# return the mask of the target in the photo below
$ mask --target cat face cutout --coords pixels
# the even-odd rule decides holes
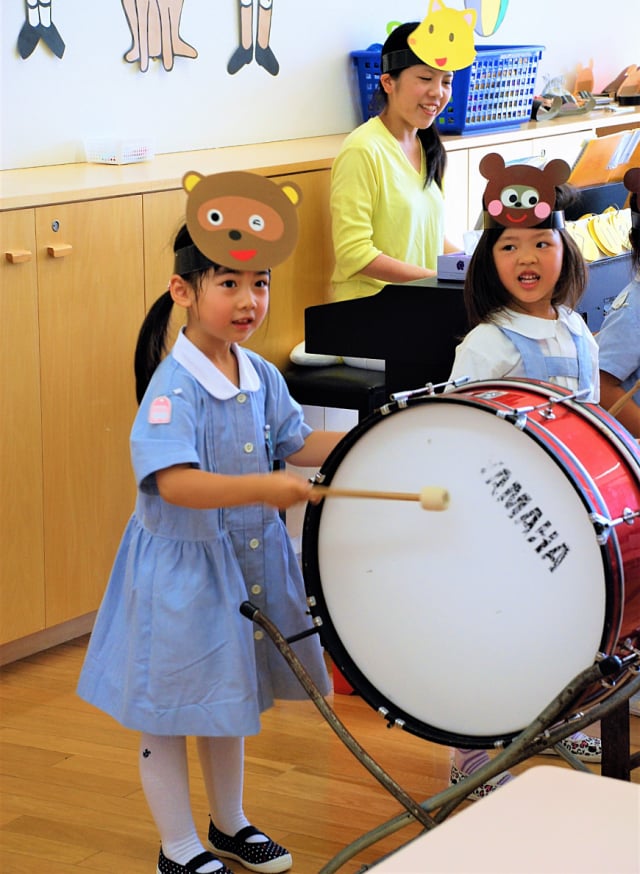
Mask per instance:
[[[524,164],[506,165],[501,155],[492,152],[481,160],[479,167],[481,174],[488,179],[483,198],[483,204],[491,226],[518,227],[527,228],[556,226],[554,209],[556,197],[556,187],[566,182],[570,174],[570,167],[564,160],[556,159],[548,162],[543,169]]]
[[[407,41],[410,48],[416,56],[426,64],[436,69],[450,71],[462,69],[471,65],[475,57],[474,30],[477,15],[475,9],[459,10],[449,8],[440,0],[431,0],[426,17],[410,35]]]
[[[205,176],[190,170],[183,178],[182,185],[188,195],[186,209],[186,224],[195,246],[214,263],[240,270],[267,270],[284,261],[295,248],[298,234],[297,207],[301,199],[301,191],[295,183],[287,182],[279,185],[267,178],[248,172],[230,172]]]

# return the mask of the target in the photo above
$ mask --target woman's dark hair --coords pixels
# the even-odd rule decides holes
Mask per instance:
[[[493,248],[506,228],[500,227],[484,230],[473,254],[467,270],[464,286],[464,299],[469,330],[483,322],[491,322],[500,309],[509,306],[511,296],[500,280],[497,271],[493,254]],[[562,228],[558,232],[563,242],[563,257],[560,275],[551,299],[553,305],[565,305],[574,310],[586,288],[587,280],[587,268],[583,257],[576,244],[566,229]],[[565,185],[556,187],[556,210],[563,210],[575,199],[576,191],[570,186]]]
[[[426,160],[426,167],[425,188],[434,180],[441,190],[447,162],[447,154],[440,137],[436,121],[427,128],[418,130],[417,135],[425,152]],[[399,53],[396,57],[403,58],[404,65],[394,66],[386,72],[396,80],[404,70],[411,66],[424,63],[408,48],[407,37],[420,25],[417,21],[402,24],[396,27],[389,35],[383,45],[381,54],[383,59],[394,53]],[[388,97],[380,82],[372,100],[372,110],[378,113],[382,111],[388,102]]]
[[[134,362],[137,402],[141,402],[153,374],[166,352],[166,342],[173,305],[173,301],[170,293],[167,289],[152,305],[141,326],[136,344]],[[211,266],[195,270],[187,274],[180,274],[182,278],[189,282],[197,295],[200,289],[203,279],[211,269],[218,266],[213,264]],[[186,225],[182,225],[176,236],[173,247],[174,253],[193,244]]]

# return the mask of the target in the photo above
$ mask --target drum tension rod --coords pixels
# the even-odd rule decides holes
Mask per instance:
[[[611,519],[596,513],[590,514],[590,519],[592,522],[597,535],[597,542],[601,545],[605,545],[611,532],[611,529],[623,523],[629,525],[634,524],[634,520],[640,516],[640,509],[635,511],[627,507],[623,511],[622,516],[615,519]]]
[[[497,417],[514,424],[518,430],[523,430],[527,423],[527,413],[540,411],[540,415],[547,420],[552,420],[556,418],[552,408],[555,404],[562,404],[568,401],[576,399],[580,399],[589,392],[585,389],[557,398],[550,398],[542,404],[528,406],[507,410],[497,410]]]

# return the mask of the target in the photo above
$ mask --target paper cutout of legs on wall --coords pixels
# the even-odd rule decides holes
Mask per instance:
[[[161,57],[165,71],[173,70],[175,57],[197,58],[198,54],[195,48],[184,41],[179,34],[179,29],[184,0],[121,0],[132,37],[132,47],[124,54],[124,60],[130,63],[139,62],[141,72],[147,72],[149,65],[149,59]]]
[[[257,63],[275,77],[279,71],[279,64],[269,44],[272,15],[273,0],[258,0],[257,27],[255,50],[255,59]],[[253,27],[253,14],[254,0],[239,0],[240,32],[240,44],[236,49],[229,60],[227,67],[228,74],[233,75],[252,61],[254,54]]]
[[[17,43],[17,49],[22,59],[26,59],[32,54],[41,39],[59,59],[64,55],[65,44],[52,21],[51,14],[52,0],[26,0],[26,19],[19,33]]]

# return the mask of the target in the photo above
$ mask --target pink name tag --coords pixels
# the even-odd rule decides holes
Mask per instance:
[[[151,424],[168,424],[171,420],[171,400],[165,396],[159,396],[153,400],[150,406],[148,416],[148,422]]]

